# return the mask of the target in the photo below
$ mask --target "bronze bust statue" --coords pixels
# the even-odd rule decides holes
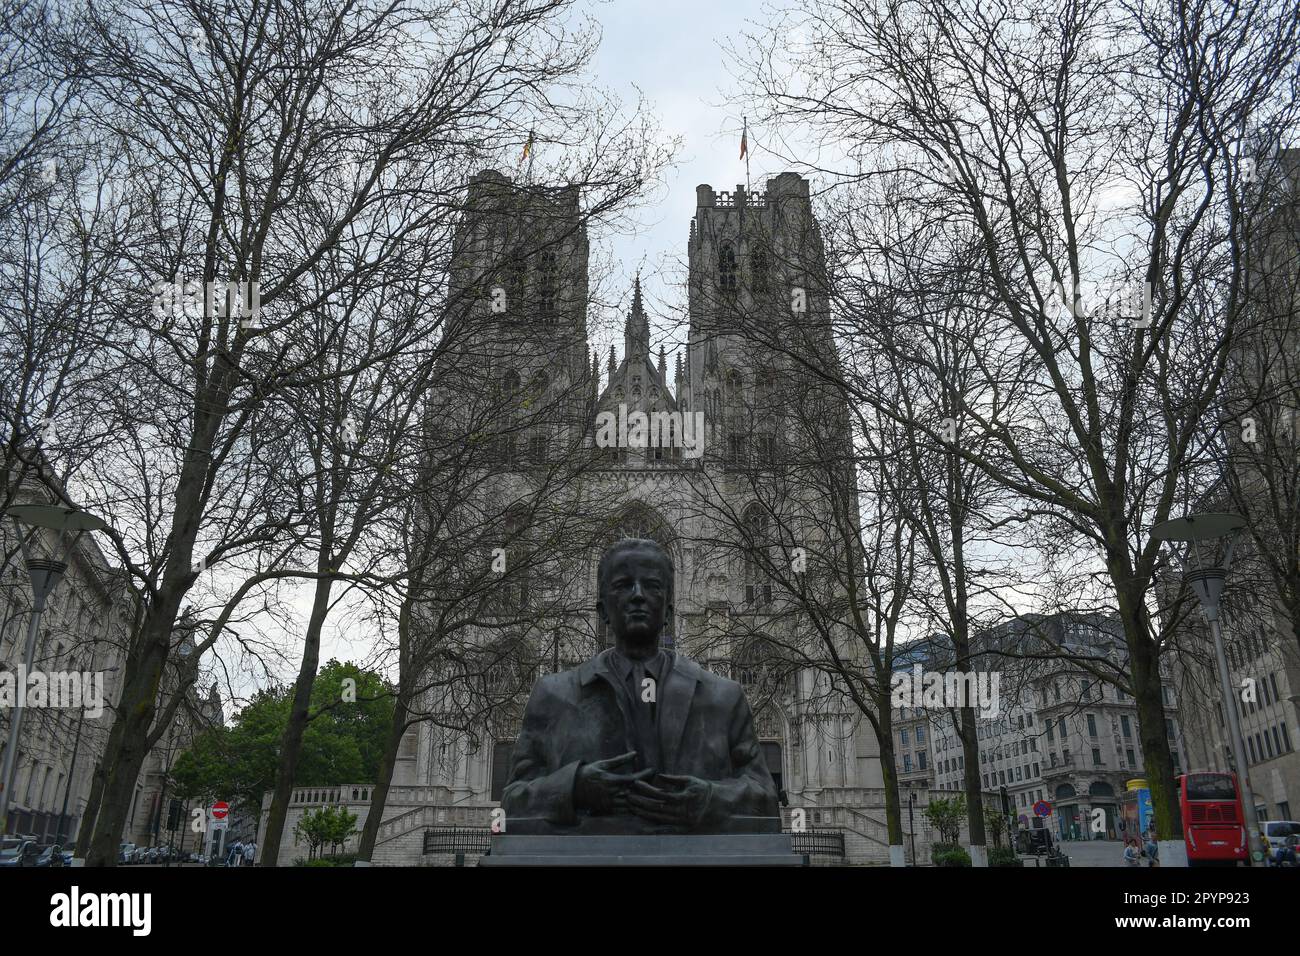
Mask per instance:
[[[673,606],[673,566],[670,557],[655,541],[625,538],[612,545],[601,558],[598,573],[598,611],[614,635],[615,645],[574,669],[541,677],[530,694],[502,802],[509,833],[671,833],[780,832],[777,792],[756,740],[750,708],[740,684],[705,671],[687,658],[660,646],[661,632]]]

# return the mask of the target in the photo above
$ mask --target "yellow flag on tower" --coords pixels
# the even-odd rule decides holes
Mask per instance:
[[[747,158],[748,151],[747,136],[747,118],[745,118],[742,134],[742,138],[740,146],[740,154],[738,158],[743,159]]]

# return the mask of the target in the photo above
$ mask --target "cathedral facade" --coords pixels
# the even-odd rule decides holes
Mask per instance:
[[[498,806],[524,701],[538,674],[575,666],[611,643],[595,611],[597,557],[609,542],[627,536],[653,538],[670,553],[675,567],[675,607],[663,644],[746,687],[765,759],[780,791],[785,824],[832,835],[843,863],[888,860],[878,748],[870,726],[805,650],[816,638],[786,596],[790,579],[771,572],[774,561],[798,562],[825,528],[817,519],[827,496],[802,485],[787,464],[816,455],[823,442],[849,443],[846,413],[817,409],[800,355],[831,354],[829,309],[817,283],[824,257],[806,180],[791,172],[769,179],[765,193],[720,192],[701,184],[688,241],[688,332],[684,356],[655,347],[638,279],[633,289],[621,349],[600,357],[591,351],[587,323],[588,245],[576,190],[524,187],[491,170],[473,178],[451,275],[458,345],[441,380],[459,434],[482,436],[484,462],[471,491],[456,491],[458,516],[468,507],[486,526],[473,548],[499,577],[499,591],[487,601],[472,646],[498,649],[483,672],[457,680],[426,679],[397,762],[374,863],[439,864],[472,855]],[[455,525],[448,508],[427,524]],[[472,701],[462,691],[471,684],[483,691]]]

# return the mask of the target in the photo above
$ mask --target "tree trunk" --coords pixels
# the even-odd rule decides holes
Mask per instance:
[[[78,830],[74,853],[75,857],[84,859],[89,851],[95,824],[98,817],[104,786],[105,776],[102,763],[96,763],[92,776],[92,785],[86,806]]]
[[[379,827],[381,823],[401,741],[407,729],[408,710],[405,695],[399,690],[395,705],[392,723],[371,797],[367,818],[363,828],[357,856],[358,860],[369,862],[372,857]]]
[[[972,865],[978,867],[987,866],[986,836],[985,832],[981,785],[979,773],[979,746],[974,706],[965,706],[960,709],[960,720],[961,724],[959,737],[962,743],[964,788],[967,804],[967,817]],[[963,668],[961,673],[969,673],[968,668]]]
[[[303,654],[296,683],[291,712],[280,743],[280,752],[274,791],[269,811],[262,863],[266,867],[276,867],[303,738],[307,728],[313,687],[319,664],[320,635],[329,610],[332,580],[327,574],[317,579],[312,610],[305,636]],[[327,559],[322,558],[317,569],[325,573]]]
[[[1134,697],[1137,711],[1139,738],[1142,745],[1145,777],[1150,790],[1158,837],[1162,841],[1184,841],[1183,829],[1163,706],[1159,660],[1148,634],[1142,595],[1134,592],[1129,571],[1125,581],[1112,569],[1130,660]]]
[[[135,787],[148,752],[148,737],[156,713],[158,690],[166,660],[179,597],[169,596],[161,600],[146,619],[143,647],[138,654],[128,656],[122,696],[117,718],[111,730],[103,761],[107,768],[100,807],[87,856],[87,866],[115,866],[122,834],[135,796]]]
[[[889,719],[889,701],[886,697],[883,703],[878,702],[880,717],[878,740],[880,747],[880,762],[884,786],[886,819],[892,866],[905,866],[905,852],[895,852],[904,850],[904,837],[901,821],[901,806],[895,750],[893,746],[892,723]]]

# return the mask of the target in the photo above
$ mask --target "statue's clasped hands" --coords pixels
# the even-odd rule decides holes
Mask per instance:
[[[617,770],[635,758],[635,750],[615,757],[584,764],[579,768],[575,783],[575,802],[578,807],[597,813],[630,813],[654,823],[693,827],[704,817],[712,794],[712,783],[689,775],[659,774],[655,769],[649,768],[633,773],[621,773]]]

